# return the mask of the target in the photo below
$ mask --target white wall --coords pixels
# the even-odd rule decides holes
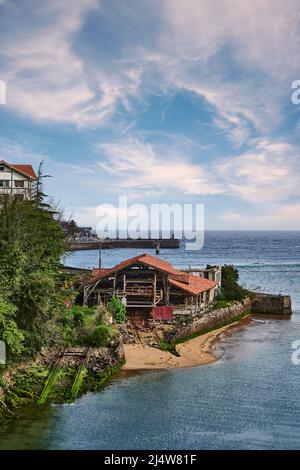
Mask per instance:
[[[29,178],[9,169],[8,170],[5,166],[4,169],[4,171],[0,171],[0,180],[9,180],[10,182],[10,187],[11,185],[11,180],[16,181],[14,180],[20,181],[24,181],[24,187],[27,188],[30,186],[30,182]],[[0,166],[1,168],[1,164]]]

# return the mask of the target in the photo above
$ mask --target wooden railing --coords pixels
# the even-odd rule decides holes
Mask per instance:
[[[153,296],[153,287],[151,286],[147,287],[143,286],[127,286],[126,289],[125,293],[126,297],[128,295],[147,296]]]

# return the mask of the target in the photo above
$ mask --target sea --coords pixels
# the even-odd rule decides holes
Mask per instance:
[[[120,449],[125,450],[140,449],[175,450],[228,449],[300,449],[300,366],[296,348],[300,341],[300,232],[270,231],[207,231],[204,246],[200,251],[188,251],[183,248],[162,250],[159,256],[177,267],[199,267],[208,264],[234,264],[239,270],[241,284],[250,289],[262,292],[289,294],[292,298],[293,316],[286,318],[273,316],[263,317],[255,316],[250,324],[224,334],[215,346],[216,362],[203,366],[183,369],[127,373],[122,372],[113,379],[108,386],[96,393],[88,393],[71,403],[60,405],[49,404],[43,407],[31,406],[21,411],[18,418],[0,425],[0,449]],[[69,254],[64,261],[66,265],[86,268],[97,267],[98,251],[82,251]],[[110,249],[102,251],[103,265],[108,267],[142,252],[134,249]],[[155,250],[144,250],[152,255]]]

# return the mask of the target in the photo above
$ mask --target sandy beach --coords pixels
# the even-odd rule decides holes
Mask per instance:
[[[220,335],[244,326],[251,321],[249,317],[239,322],[217,329],[177,345],[176,349],[181,356],[177,357],[169,352],[160,350],[156,348],[145,345],[138,344],[130,345],[124,345],[126,361],[123,370],[167,369],[170,368],[178,368],[193,367],[212,363],[218,359],[213,351],[213,346]]]

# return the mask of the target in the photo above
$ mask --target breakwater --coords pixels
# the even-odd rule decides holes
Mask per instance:
[[[67,246],[69,251],[86,250],[98,250],[101,245],[101,249],[129,248],[147,249],[151,248],[155,249],[158,247],[162,249],[176,249],[180,247],[180,240],[176,239],[106,239],[108,240],[103,240],[83,241],[72,241],[68,242]]]
[[[290,315],[292,314],[291,297],[287,295],[277,295],[261,293],[255,293],[251,301],[251,307],[252,313],[263,314],[271,314]]]

